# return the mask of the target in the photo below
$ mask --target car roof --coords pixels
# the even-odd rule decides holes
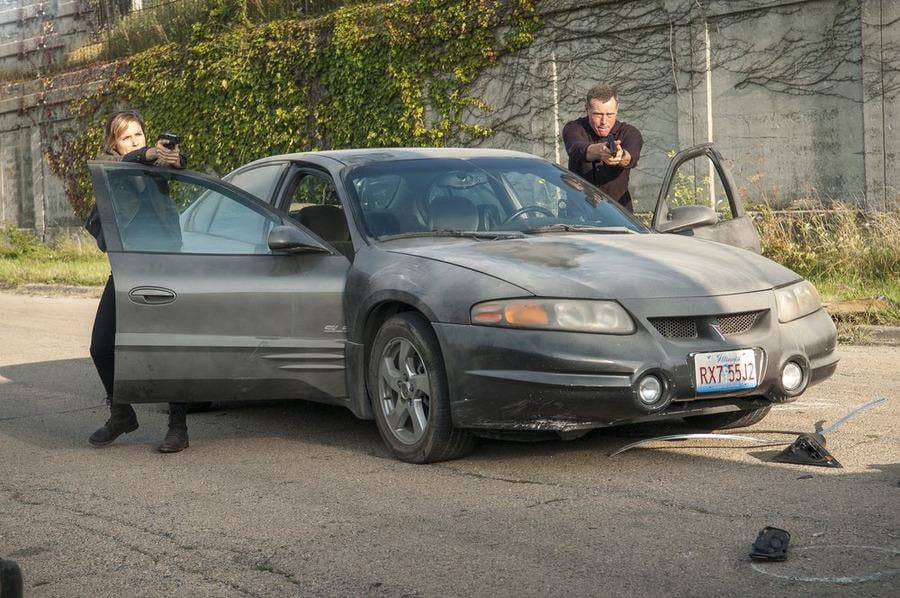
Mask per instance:
[[[509,150],[474,148],[428,148],[372,148],[332,150],[284,154],[266,157],[247,164],[246,166],[255,165],[276,161],[304,161],[322,164],[326,162],[335,162],[345,165],[358,165],[376,162],[388,161],[444,158],[459,158],[463,159],[508,157],[509,158],[528,158],[537,159],[537,157],[527,153]]]

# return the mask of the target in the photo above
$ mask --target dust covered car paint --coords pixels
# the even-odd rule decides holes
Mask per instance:
[[[758,255],[759,242],[717,152],[710,146],[697,146],[675,156],[658,200],[653,229],[648,229],[588,183],[569,172],[528,154],[495,150],[419,149],[348,150],[276,156],[247,164],[220,181],[198,174],[124,164],[90,164],[117,288],[116,402],[302,398],[347,406],[360,418],[375,419],[383,439],[396,457],[416,463],[456,458],[472,448],[476,435],[508,431],[551,431],[569,437],[590,429],[630,422],[683,417],[706,428],[747,426],[763,418],[773,403],[789,401],[834,372],[836,330],[812,286],[795,273]],[[665,200],[679,165],[698,156],[712,160],[724,189],[728,219],[703,205],[671,206]],[[178,207],[179,238],[171,240],[172,222],[154,224],[148,196],[167,196]]]

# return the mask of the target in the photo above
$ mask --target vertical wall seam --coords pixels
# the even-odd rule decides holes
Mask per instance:
[[[888,206],[888,197],[887,193],[888,179],[887,161],[886,126],[885,90],[884,67],[884,27],[883,0],[879,0],[879,69],[880,79],[881,113],[883,175],[882,180],[883,210],[887,210]]]

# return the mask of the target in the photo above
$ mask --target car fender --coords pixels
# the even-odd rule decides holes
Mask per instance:
[[[372,248],[358,253],[350,270],[345,291],[345,304],[348,340],[357,343],[364,343],[367,319],[379,305],[392,301],[405,304],[419,311],[431,322],[466,324],[470,321],[470,309],[476,302],[513,297],[531,297],[532,293],[521,287],[473,269],[421,256],[414,256]]]
[[[377,331],[378,325],[370,323],[370,318],[388,317],[394,313],[411,309],[418,311],[430,322],[468,324],[471,306],[478,302],[500,298],[533,296],[528,291],[498,278],[467,268],[427,258],[384,251],[376,246],[357,253],[350,271],[345,291],[345,319],[347,323],[346,366],[346,379],[349,396],[349,407],[358,418],[369,419],[373,417],[365,382],[368,357],[368,343]],[[380,308],[388,309],[381,316],[378,312]]]

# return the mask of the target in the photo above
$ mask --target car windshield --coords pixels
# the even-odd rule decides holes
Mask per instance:
[[[351,197],[358,207],[368,234],[376,238],[386,239],[402,236],[451,236],[455,233],[506,231],[522,234],[551,234],[590,233],[625,234],[647,232],[646,228],[620,207],[615,201],[581,178],[553,164],[537,158],[495,157],[491,158],[445,158],[384,161],[357,166],[345,175]],[[506,238],[504,234],[484,235],[459,234],[471,238],[487,239]]]

